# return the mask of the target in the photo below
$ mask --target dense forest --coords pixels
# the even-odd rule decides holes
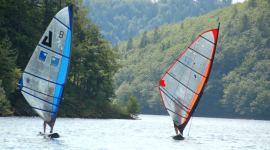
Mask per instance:
[[[40,1],[32,0],[23,0],[19,1],[13,0],[0,0],[0,59],[0,116],[13,115],[33,115],[35,114],[22,96],[17,87],[18,81],[42,34],[56,12],[67,5],[72,3],[74,6],[74,26],[72,56],[67,82],[59,112],[59,116],[72,117],[102,117],[125,118],[136,115],[139,111],[139,106],[136,97],[128,94],[125,102],[117,101],[115,95],[115,88],[113,80],[114,74],[122,67],[117,60],[119,57],[117,47],[112,47],[110,43],[105,40],[99,29],[89,18],[89,14],[93,14],[101,22],[111,21],[109,16],[111,9],[110,5],[114,5],[115,17],[126,14],[134,19],[127,20],[125,19],[113,25],[120,27],[116,30],[112,29],[120,37],[122,33],[118,32],[120,28],[129,27],[120,25],[124,22],[130,24],[129,28],[133,31],[129,34],[128,38],[144,30],[152,28],[161,24],[182,20],[186,17],[205,13],[217,7],[223,7],[230,4],[230,1],[220,2],[216,0],[209,0],[210,5],[203,1],[189,2],[183,1],[182,5],[179,1],[167,0],[163,0],[156,4],[149,1],[137,1],[133,0],[127,1],[106,1],[44,0]],[[144,25],[138,28],[131,22],[141,23]],[[86,6],[93,2],[90,13]],[[182,10],[183,6],[196,8]],[[173,11],[180,13],[172,18]],[[99,9],[100,6],[107,10]],[[103,31],[106,27],[101,26]],[[98,13],[103,11],[104,15]],[[98,12],[93,9],[101,10]],[[142,13],[138,12],[142,9]],[[173,10],[168,9],[173,7]],[[135,9],[128,9],[131,7]]]
[[[120,102],[125,102],[129,95],[134,95],[138,99],[142,113],[152,113],[156,114],[165,113],[165,109],[162,106],[158,90],[158,86],[159,80],[173,60],[182,52],[193,39],[203,31],[212,28],[216,28],[218,24],[217,19],[219,18],[221,23],[220,36],[214,63],[211,75],[195,115],[221,117],[240,117],[262,119],[270,119],[270,91],[270,8],[269,0],[250,0],[241,4],[237,4],[221,9],[216,10],[200,17],[188,18],[181,22],[162,26],[150,31],[146,31],[138,36],[120,44],[119,49],[121,56],[119,60],[122,67],[117,73],[115,77],[115,83],[118,88],[116,92],[118,98]]]
[[[161,25],[181,21],[187,17],[189,17],[201,15],[218,8],[222,8],[231,4],[231,0],[190,0],[160,0],[156,1],[150,0],[87,0],[85,2],[85,6],[90,8],[89,16],[95,23],[101,27],[101,31],[104,36],[115,45],[122,41],[127,40],[137,35],[141,32],[150,30]]]
[[[35,115],[17,88],[18,81],[41,36],[55,13],[71,2],[74,6],[74,20],[72,57],[67,82],[64,93],[64,98],[60,106],[59,115],[65,117],[90,117],[113,118],[128,118],[139,113],[139,109],[143,113],[166,114],[161,102],[158,90],[158,84],[161,77],[172,62],[198,34],[205,30],[217,27],[217,18],[221,23],[220,36],[212,72],[209,81],[195,115],[218,117],[240,117],[262,119],[270,119],[270,102],[269,98],[270,82],[270,0],[250,0],[242,4],[238,4],[223,8],[229,5],[231,1],[207,0],[196,1],[160,0],[156,3],[140,0],[117,0],[111,1],[99,0],[86,1],[64,0],[44,0],[40,1],[32,0],[0,0],[0,116],[13,115]],[[199,17],[190,17],[204,14],[216,8],[221,8]],[[110,40],[116,47],[112,46],[106,39]],[[122,39],[127,41],[118,44]],[[89,11],[85,6],[90,7]]]
[[[134,97],[128,104],[128,107],[120,106],[113,101],[114,95],[113,77],[120,65],[115,61],[118,55],[109,42],[104,39],[100,32],[98,27],[87,18],[88,11],[82,6],[82,1],[46,0],[42,1],[20,0],[1,0],[0,11],[0,101],[0,116],[11,115],[34,115],[33,111],[24,99],[17,88],[18,80],[32,54],[35,47],[52,18],[60,9],[69,4],[73,3],[74,13],[74,26],[72,54],[72,59],[62,102],[60,109],[59,115],[69,117],[98,117],[129,118],[129,114],[136,115],[138,111],[138,106]]]

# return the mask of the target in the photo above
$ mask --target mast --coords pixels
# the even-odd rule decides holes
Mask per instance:
[[[218,39],[219,34],[220,22],[218,24],[217,33],[216,42],[214,46],[214,50],[212,60],[209,71],[209,75],[207,76],[206,81],[201,92],[200,93],[198,99],[195,104],[195,105],[185,123],[180,126],[178,126],[179,130],[181,131],[182,129],[182,132],[188,123],[190,119],[194,113],[201,99],[201,95],[202,96],[206,85],[210,76],[211,70],[213,65],[214,59],[215,54],[217,45]]]

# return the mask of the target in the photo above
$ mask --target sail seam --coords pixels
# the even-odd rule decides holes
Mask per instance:
[[[189,49],[195,52],[205,58],[209,60],[210,62],[211,60],[211,59],[205,56],[199,52],[190,47],[188,47]]]
[[[38,76],[28,72],[24,71],[25,72],[22,72],[35,77],[41,79],[45,81],[52,82],[50,83],[56,84],[61,86],[65,86],[63,84],[57,83],[52,81]]]
[[[177,61],[185,66],[191,70],[205,78],[206,78],[206,77],[192,68],[182,62],[177,59]]]
[[[180,102],[171,94],[166,89],[164,89],[165,91],[163,91],[163,89],[161,88],[160,89],[170,100],[173,101],[174,103],[177,104],[180,108],[184,108],[190,110],[184,105]],[[185,112],[189,112],[185,110]],[[172,97],[173,99],[169,98]],[[179,102],[179,104],[177,102]],[[165,91],[167,91],[165,92]],[[173,99],[175,99],[173,100]],[[169,95],[168,95],[169,94]],[[176,101],[177,101],[177,102]],[[181,106],[180,106],[181,105]]]
[[[20,90],[23,92],[27,94],[40,100],[52,105],[58,106],[58,105],[47,101],[41,98],[30,93],[23,90]]]
[[[54,98],[61,99],[61,98],[49,95],[45,93],[35,90],[32,89],[28,87],[24,86],[21,87],[23,87],[30,90],[44,95],[49,97]]]
[[[70,28],[65,24],[57,18],[55,17],[53,17],[53,18],[63,25],[70,30]]]
[[[170,76],[174,79],[179,83],[188,89],[195,94],[198,95],[198,93],[197,93],[184,84],[180,81],[174,77],[174,76],[167,72],[169,75]]]
[[[46,46],[44,46],[40,44],[37,45],[39,46],[46,49],[47,50],[54,53],[59,55],[68,59],[70,59],[70,57],[64,55],[55,51],[45,47]]]
[[[199,36],[201,37],[205,40],[209,42],[214,45],[216,44],[214,43],[208,39],[201,35]]]
[[[177,104],[180,105],[178,104],[183,105],[178,107],[184,108],[183,107],[188,110],[189,110],[187,106],[186,106],[180,102],[168,91],[164,88],[160,88],[161,91],[167,96],[168,96],[168,98],[169,98]],[[172,97],[174,100],[173,100],[169,97]],[[179,103],[180,104],[177,103],[178,101]],[[168,94],[169,94],[170,95],[168,95]]]
[[[39,108],[31,106],[30,105],[31,108],[39,110],[50,113],[52,113],[56,114],[56,112],[51,112],[53,111],[46,110]]]
[[[171,110],[166,107],[167,110],[183,118],[187,119],[187,117],[185,117]]]

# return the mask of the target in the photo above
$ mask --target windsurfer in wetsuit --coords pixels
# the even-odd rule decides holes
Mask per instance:
[[[45,120],[43,124],[44,130],[44,135],[46,131],[46,127],[47,123]],[[50,131],[51,134],[53,131],[53,124],[52,126],[50,125],[49,125],[51,130]]]
[[[174,122],[174,127],[176,135],[178,135],[179,130],[178,129],[176,124]]]
[[[176,134],[177,135],[181,135],[183,138],[183,130],[180,130],[174,122],[174,127]]]
[[[43,125],[44,131],[44,135],[46,131],[46,125],[48,124],[49,125],[51,129],[50,128],[50,133],[54,132],[53,131],[53,128],[55,120],[51,120],[50,123],[49,123],[45,121],[44,121]],[[48,87],[48,95],[53,95],[54,87]],[[43,109],[46,110],[51,110],[49,109],[51,108],[46,105],[45,104]],[[46,100],[47,98],[48,100],[52,97],[47,96]],[[46,114],[47,115],[49,115],[45,117],[47,118],[50,118],[50,115]]]

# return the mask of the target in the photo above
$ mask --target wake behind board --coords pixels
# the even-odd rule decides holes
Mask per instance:
[[[184,137],[180,134],[176,135],[171,137],[175,140],[184,140]]]
[[[55,133],[45,134],[41,132],[39,134],[45,137],[46,138],[59,138],[61,136],[57,133]]]

